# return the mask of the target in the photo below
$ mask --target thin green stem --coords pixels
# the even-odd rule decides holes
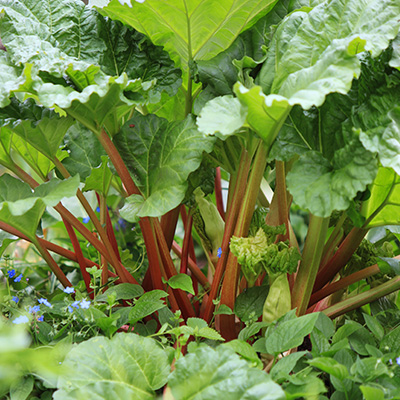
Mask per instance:
[[[335,318],[348,312],[358,308],[364,305],[372,302],[380,298],[396,291],[400,290],[400,277],[398,276],[379,286],[369,290],[346,299],[332,306],[327,308],[323,311],[327,316],[331,318]]]
[[[343,212],[337,223],[335,227],[331,233],[324,247],[321,262],[320,268],[323,268],[326,263],[331,257],[336,247],[340,242],[342,240],[343,234],[342,226],[347,216],[346,212]]]
[[[329,223],[329,218],[318,217],[312,214],[311,213],[307,237],[305,243],[301,262],[296,277],[292,293],[292,308],[297,308],[297,315],[301,316],[305,314],[313,289],[320,263]]]

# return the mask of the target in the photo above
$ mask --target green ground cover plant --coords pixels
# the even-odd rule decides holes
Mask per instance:
[[[400,0],[93,0],[87,5],[77,0],[57,0],[50,2],[0,0],[0,36],[6,50],[0,53],[0,223],[0,250],[3,284],[0,329],[0,393],[12,399],[120,399],[276,399],[400,399],[399,299],[400,65]],[[22,255],[20,238],[28,245]],[[17,365],[11,374],[7,367],[11,363]]]

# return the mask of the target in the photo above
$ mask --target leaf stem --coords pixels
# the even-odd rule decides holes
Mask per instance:
[[[297,308],[297,315],[300,316],[305,314],[313,289],[320,263],[329,223],[329,218],[318,217],[312,214],[311,213],[307,237],[305,243],[301,261],[298,270],[292,292],[292,308]]]
[[[248,182],[246,189],[245,195],[242,202],[234,232],[234,236],[243,237],[247,236],[260,188],[261,181],[263,177],[267,161],[267,150],[264,142],[260,140],[258,144]],[[221,303],[233,309],[236,297],[237,286],[240,272],[240,267],[235,256],[230,253],[228,257],[224,279],[221,290]],[[231,340],[236,338],[235,319],[234,315],[228,315],[220,314],[219,318],[221,335],[227,340]]]
[[[351,257],[358,247],[368,231],[368,229],[354,227],[346,237],[341,244],[336,252],[326,264],[322,267],[318,273],[314,288],[314,292],[320,289],[333,279],[336,274],[347,264]]]
[[[226,223],[221,248],[221,256],[218,260],[211,288],[206,306],[200,316],[209,323],[211,322],[215,306],[213,301],[217,298],[223,276],[225,272],[229,251],[229,241],[234,231],[240,208],[241,203],[246,191],[246,185],[251,163],[251,159],[247,150],[243,149],[239,164],[237,177],[235,181],[234,189],[230,192],[232,193],[231,200],[228,204]],[[231,180],[230,185],[234,184]]]
[[[125,268],[121,268],[121,264],[117,257],[111,244],[106,233],[92,208],[84,195],[80,189],[78,189],[76,194],[95,227],[105,247],[108,257],[106,257],[115,270],[116,272],[123,282],[127,282],[134,283],[133,278],[129,272]],[[62,175],[66,179],[70,177],[69,173],[64,166],[57,157],[54,157],[53,162]]]
[[[43,246],[41,242],[37,236],[36,236],[32,238],[32,243],[35,245],[42,257],[46,262],[49,266],[52,271],[56,276],[59,281],[61,282],[64,287],[71,287],[73,286],[55,261],[44,246]]]
[[[364,305],[372,302],[380,298],[396,291],[400,290],[400,276],[396,276],[398,277],[393,278],[387,282],[380,285],[379,286],[359,294],[346,299],[322,311],[330,318],[335,318],[348,312],[360,307]]]
[[[380,267],[376,264],[372,265],[372,266],[365,268],[337,281],[325,286],[323,288],[312,294],[308,307],[314,306],[313,305],[326,297],[355,283],[381,272]],[[394,258],[400,258],[400,256],[398,256]]]

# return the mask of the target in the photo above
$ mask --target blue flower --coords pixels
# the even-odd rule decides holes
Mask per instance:
[[[75,301],[70,305],[73,307],[77,308],[78,310],[79,306],[79,301]]]
[[[96,210],[98,212],[100,212],[100,207],[97,207]]]
[[[88,309],[91,303],[90,301],[86,300],[82,300],[80,303],[82,309]]]
[[[46,306],[51,308],[53,307],[50,302],[46,299],[45,298],[42,298],[38,299],[38,302],[41,304],[47,305]]]
[[[12,321],[15,324],[20,324],[29,322],[29,321],[28,317],[24,315],[25,316],[21,316]]]
[[[7,273],[9,277],[9,278],[13,278],[14,277],[16,273],[15,269],[11,269],[13,270],[7,271]]]
[[[71,306],[67,306],[69,307],[67,308],[70,313],[74,312],[73,311],[73,310]]]
[[[84,217],[83,219],[83,223],[85,223],[85,224],[89,222],[90,221],[90,217],[86,216],[88,217]]]
[[[19,276],[14,279],[14,282],[20,282],[23,276],[22,272]]]
[[[29,313],[36,313],[40,311],[40,306],[38,305],[36,306],[30,307],[29,309]]]
[[[218,258],[220,258],[222,254],[222,248],[220,248],[222,247],[218,248],[217,253]]]
[[[400,357],[397,357],[396,360],[396,362],[399,366],[400,364]]]
[[[17,296],[13,296],[12,298],[12,302],[13,300],[16,304],[17,303],[19,302],[19,298]]]
[[[64,292],[68,294],[75,293],[75,289],[72,287],[67,287],[63,289]]]
[[[40,315],[37,319],[37,321],[42,322],[43,322],[44,319],[43,314],[41,317]]]

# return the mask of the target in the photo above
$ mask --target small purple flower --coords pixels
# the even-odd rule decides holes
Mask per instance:
[[[7,273],[9,277],[9,278],[13,278],[16,274],[16,273],[15,269],[11,269],[13,270],[7,271]]]
[[[46,299],[45,298],[41,298],[37,300],[39,301],[38,302],[41,304],[43,304],[50,308],[52,308],[53,307],[50,302]]]
[[[82,309],[88,309],[91,303],[90,301],[86,300],[82,300],[80,303]]]
[[[42,322],[43,322],[44,318],[43,314],[41,317],[40,315],[37,319],[37,321]]]
[[[222,254],[222,248],[220,248],[222,247],[218,248],[217,253],[218,258],[220,258]]]
[[[67,308],[70,313],[74,312],[73,311],[73,310],[71,306],[67,306],[69,307]]]
[[[96,209],[97,212],[100,212],[100,208],[99,205]]]
[[[75,293],[75,289],[72,287],[67,287],[63,289],[64,292],[68,294]]]
[[[12,302],[13,301],[17,304],[19,302],[19,298],[17,296],[13,296],[12,298]]]
[[[400,357],[397,357],[396,360],[396,362],[399,366],[400,364]]]
[[[86,216],[88,217],[84,217],[83,219],[83,223],[87,224],[90,220],[90,217]]]
[[[29,321],[28,317],[24,315],[25,316],[21,316],[12,321],[15,324],[21,324],[29,322]]]
[[[22,272],[19,276],[14,279],[14,282],[20,282],[23,276]]]
[[[36,313],[40,311],[40,306],[38,305],[36,306],[30,307],[29,309],[29,313]]]

